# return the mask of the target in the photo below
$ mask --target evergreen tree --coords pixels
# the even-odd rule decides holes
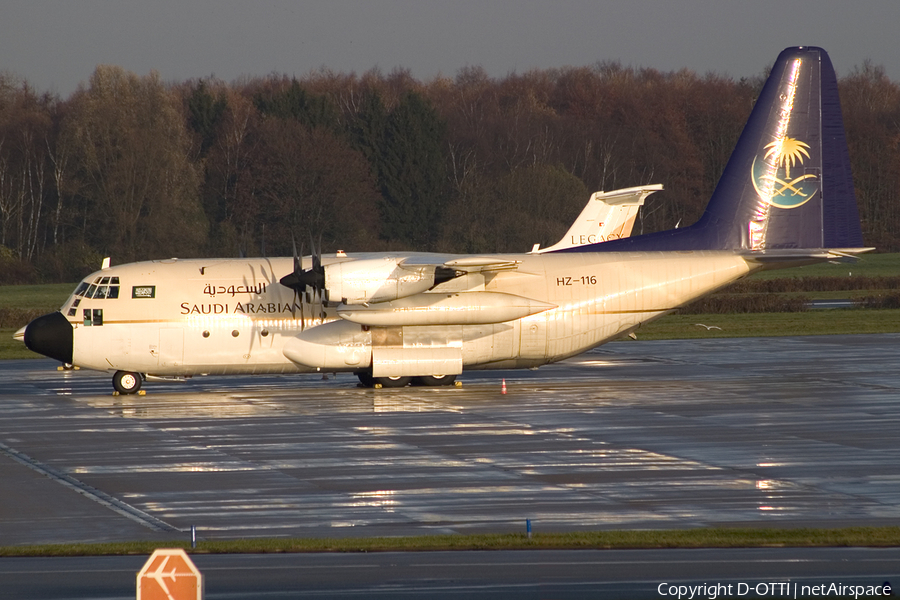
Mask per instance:
[[[281,91],[270,91],[258,93],[255,98],[255,105],[261,114],[278,118],[296,120],[310,127],[324,127],[335,129],[339,121],[337,111],[331,102],[325,96],[309,94],[296,79],[292,79],[290,86]]]
[[[373,90],[365,93],[356,117],[350,124],[349,135],[353,144],[371,163],[374,175],[379,176],[379,157],[385,146],[385,132],[387,116],[387,111],[380,95]]]
[[[382,235],[387,239],[418,249],[429,250],[435,247],[448,194],[447,171],[444,150],[446,146],[446,127],[428,101],[418,93],[410,91],[405,94],[398,105],[387,117],[385,123],[383,150],[375,155],[379,185],[382,196],[380,209],[382,220]]]
[[[201,80],[193,90],[187,101],[188,117],[189,126],[201,137],[201,155],[205,155],[209,148],[215,140],[216,128],[226,108],[226,99],[224,94],[219,94],[217,98],[210,92],[205,82]]]

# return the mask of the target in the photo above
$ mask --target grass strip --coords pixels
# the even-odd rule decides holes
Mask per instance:
[[[833,309],[788,313],[748,313],[726,314],[668,315],[643,326],[635,332],[639,340],[715,338],[792,336],[889,333],[900,333],[900,309],[869,310],[865,309]]]
[[[645,530],[554,533],[536,533],[529,540],[524,533],[506,534],[450,535],[409,537],[343,538],[288,538],[199,541],[197,548],[191,549],[188,539],[98,544],[68,544],[0,547],[0,557],[145,555],[160,547],[180,547],[197,554],[240,554],[330,552],[384,552],[561,549],[747,548],[756,547],[900,547],[900,527],[851,527],[832,529],[809,528],[787,529],[743,528],[709,528],[685,530]]]
[[[41,355],[33,352],[27,349],[22,341],[12,339],[16,329],[12,328],[0,328],[0,360],[24,359],[37,358],[46,358]]]
[[[887,253],[883,254],[862,254],[857,262],[838,263],[829,262],[792,268],[761,271],[751,276],[752,279],[772,279],[806,277],[848,277],[865,276],[869,277],[896,276],[900,271],[900,253]]]
[[[0,308],[48,308],[52,310],[58,309],[74,290],[78,283],[65,283],[63,284],[17,285],[0,286]]]

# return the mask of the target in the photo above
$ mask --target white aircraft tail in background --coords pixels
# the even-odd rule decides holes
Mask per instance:
[[[663,185],[656,184],[622,189],[609,192],[594,192],[583,210],[562,239],[552,246],[542,249],[536,243],[531,252],[533,254],[538,254],[629,237],[632,232],[639,209],[648,195],[663,189]]]

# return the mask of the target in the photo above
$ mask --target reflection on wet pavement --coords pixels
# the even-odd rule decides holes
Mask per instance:
[[[527,518],[541,531],[610,528],[676,528],[723,524],[784,525],[900,524],[900,443],[896,434],[900,417],[900,335],[614,343],[540,371],[465,374],[463,388],[384,390],[359,389],[350,374],[323,381],[319,377],[279,376],[199,378],[182,383],[147,383],[147,396],[112,397],[107,374],[56,371],[49,361],[15,361],[0,365],[4,386],[0,393],[0,443],[183,531],[196,524],[204,537],[399,535],[445,532],[522,531]],[[0,536],[16,544],[19,527],[0,506]],[[506,378],[509,394],[500,395],[500,378]]]

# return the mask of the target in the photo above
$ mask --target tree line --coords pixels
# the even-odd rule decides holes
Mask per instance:
[[[519,252],[557,241],[594,191],[662,182],[667,190],[649,197],[635,227],[638,234],[690,224],[699,217],[719,178],[766,77],[739,79],[690,71],[662,72],[606,62],[591,67],[538,70],[492,79],[479,67],[462,68],[454,77],[420,81],[404,70],[350,74],[321,70],[300,78],[275,75],[225,82],[212,78],[169,83],[153,72],[142,77],[116,66],[98,66],[89,80],[67,98],[36,91],[23,79],[0,74],[0,283],[73,280],[99,267],[101,258],[110,255],[115,263],[164,257],[290,255],[293,241],[320,240],[325,251],[410,249],[447,252]],[[900,87],[879,67],[867,62],[838,82],[866,244],[884,251],[900,251]]]

